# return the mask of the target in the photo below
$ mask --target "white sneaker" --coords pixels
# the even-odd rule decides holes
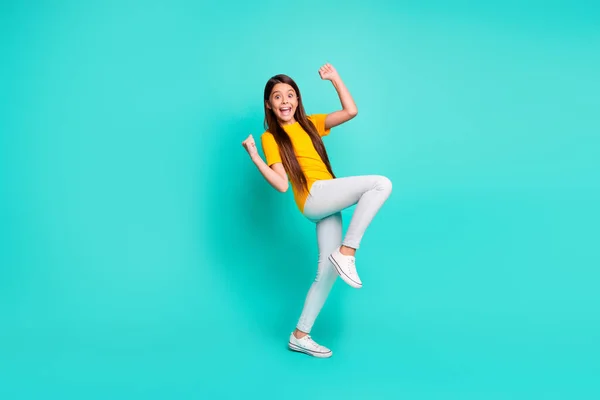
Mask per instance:
[[[296,338],[292,332],[289,341],[288,346],[291,350],[304,353],[315,357],[322,358],[327,358],[332,356],[332,351],[325,347],[320,345],[313,341],[310,335],[306,335],[300,339]]]
[[[362,288],[362,282],[356,270],[355,261],[355,257],[343,255],[338,248],[328,257],[334,266],[337,272],[344,281],[349,285],[354,288]]]

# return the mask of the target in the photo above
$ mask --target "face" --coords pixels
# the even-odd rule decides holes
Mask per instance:
[[[298,105],[298,97],[292,86],[284,83],[278,83],[272,89],[269,100],[267,103],[267,107],[272,110],[279,121],[282,125],[289,124],[296,122],[294,118],[295,112]]]

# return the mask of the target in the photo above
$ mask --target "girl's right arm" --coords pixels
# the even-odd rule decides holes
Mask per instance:
[[[243,147],[246,149],[252,160],[268,183],[273,187],[280,192],[287,192],[289,185],[288,178],[282,163],[276,163],[269,167],[263,159],[259,155],[252,135],[249,135],[247,139],[242,142]]]

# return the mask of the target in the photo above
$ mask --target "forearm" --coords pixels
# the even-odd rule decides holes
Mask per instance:
[[[288,182],[287,178],[281,175],[269,167],[261,157],[258,154],[254,156],[253,155],[252,160],[260,172],[270,185],[277,190],[281,192],[287,191],[288,187]]]
[[[341,78],[339,76],[331,80],[331,81],[338,94],[342,107],[344,111],[351,115],[357,115],[357,107],[348,89]]]

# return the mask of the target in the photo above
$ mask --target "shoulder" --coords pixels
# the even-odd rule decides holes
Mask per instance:
[[[273,138],[273,134],[269,131],[268,130],[264,131],[261,135],[261,138],[266,138],[264,137]]]
[[[327,114],[319,113],[314,113],[316,114],[311,114],[306,117],[310,120],[312,121],[310,122],[316,123],[326,118]]]
[[[275,139],[273,134],[267,130],[268,131],[264,131],[260,136],[262,141],[265,142],[275,142]]]
[[[312,114],[307,117],[315,126],[321,137],[322,136],[326,136],[330,133],[330,129],[327,129],[325,122],[328,114],[322,113],[318,113],[316,114]]]
[[[277,144],[275,139],[272,133],[267,130],[263,132],[260,136],[261,142],[264,148],[265,147],[277,147]]]

